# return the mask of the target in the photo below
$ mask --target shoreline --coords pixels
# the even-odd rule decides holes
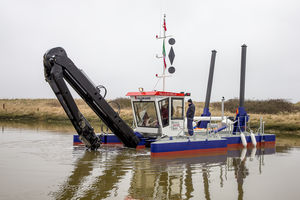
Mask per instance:
[[[0,122],[8,122],[24,124],[41,123],[61,127],[66,126],[75,131],[71,123],[57,99],[0,99]],[[268,114],[255,114],[249,113],[251,120],[251,128],[256,130],[259,126],[260,115],[265,122],[265,133],[272,133],[279,137],[300,138],[300,112],[289,112],[291,113]],[[99,133],[101,130],[101,125],[106,131],[106,127],[104,124],[98,117],[82,99],[76,99],[75,101],[80,111]],[[130,127],[133,119],[131,106],[125,105],[123,109],[121,109],[120,116]],[[196,108],[196,115],[199,117],[203,108],[203,102],[195,102]],[[211,109],[212,116],[216,116],[221,115],[220,109],[216,108],[213,105]],[[235,113],[229,112],[225,112],[225,116],[235,116]]]

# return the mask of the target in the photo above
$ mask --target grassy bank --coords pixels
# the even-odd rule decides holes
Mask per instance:
[[[23,123],[28,124],[37,123],[44,124],[46,123],[50,125],[59,127],[66,126],[68,130],[73,129],[70,121],[57,99],[0,99],[0,121],[5,122],[14,122],[19,124]],[[77,105],[79,109],[88,120],[92,124],[96,131],[100,131],[100,129],[104,124],[84,101],[80,99],[75,100]],[[130,124],[132,123],[132,117],[131,110],[125,109],[120,114],[123,120]]]
[[[266,101],[246,101],[245,105],[248,113],[251,117],[251,128],[258,128],[259,124],[260,116],[262,116],[265,122],[265,131],[269,133],[276,133],[277,136],[300,137],[300,103],[295,104],[282,100],[270,100]],[[62,127],[64,126],[68,127],[72,127],[70,122],[59,102],[55,99],[0,99],[0,118],[1,122],[10,121],[21,123],[34,123],[39,122],[51,124]],[[100,131],[100,128],[103,123],[100,120],[96,115],[83,100],[79,99],[76,102],[80,110],[84,115],[92,124],[97,131]],[[121,98],[115,99],[121,106],[120,117],[130,125],[132,124],[132,112],[129,99]],[[235,116],[235,110],[238,104],[238,100],[229,100],[225,102],[225,115],[230,116]],[[221,115],[221,103],[212,103],[211,105],[210,112],[214,115]],[[197,116],[201,115],[204,106],[204,102],[195,102],[196,108],[196,114]]]

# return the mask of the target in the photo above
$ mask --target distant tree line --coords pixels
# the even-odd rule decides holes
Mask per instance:
[[[246,100],[245,102],[245,106],[247,113],[264,114],[273,114],[284,113],[299,112],[300,110],[300,103],[294,104],[284,99],[271,99],[267,100]],[[230,99],[226,101],[225,101],[224,105],[225,107],[225,111],[235,113],[239,105],[239,99],[235,98],[237,99]],[[115,101],[120,105],[121,109],[131,109],[131,105],[130,98],[117,98],[112,101]],[[221,102],[213,102],[212,101],[211,106],[217,109],[221,109]]]
[[[267,100],[246,100],[245,103],[245,108],[248,113],[265,114],[272,114],[285,113],[298,112],[300,111],[300,107],[299,103],[295,104],[292,103],[287,100],[283,99],[271,99]],[[231,112],[235,112],[239,105],[239,99],[230,99],[224,102],[225,111]],[[215,102],[211,104],[211,105],[216,108],[220,108],[221,106],[221,102]]]
[[[131,102],[130,98],[126,98],[120,97],[118,98],[117,98],[113,100],[112,101],[116,102],[120,105],[121,109],[128,109],[130,108],[131,110]]]

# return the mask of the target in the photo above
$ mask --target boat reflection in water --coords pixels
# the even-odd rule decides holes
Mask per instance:
[[[81,147],[74,147],[74,158],[78,157],[74,164],[74,169],[71,174],[64,183],[60,186],[58,191],[53,193],[54,199],[103,199],[107,198],[128,199],[196,199],[201,198],[210,199],[217,196],[215,193],[221,192],[226,194],[230,193],[232,198],[232,193],[240,199],[244,199],[244,184],[251,171],[255,170],[255,173],[261,174],[263,170],[265,156],[271,154],[275,154],[275,146],[268,146],[270,147],[246,149],[231,149],[228,151],[194,157],[187,156],[178,158],[174,157],[151,157],[148,149],[136,150],[119,147],[110,147],[102,148],[97,152],[84,151]],[[248,169],[247,164],[253,161],[251,164],[251,170]],[[235,187],[234,191],[230,190]]]

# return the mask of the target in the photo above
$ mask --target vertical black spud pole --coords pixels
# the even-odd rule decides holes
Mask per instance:
[[[233,132],[233,134],[236,134],[238,132],[242,132],[246,131],[246,123],[248,122],[249,118],[249,117],[246,112],[244,105],[245,99],[245,83],[246,65],[246,55],[247,47],[244,43],[242,46],[241,59],[241,66],[240,85],[240,99],[238,111],[236,115],[236,121],[234,125]]]
[[[211,96],[211,92],[213,80],[214,70],[215,64],[215,60],[217,51],[216,50],[212,50],[212,53],[210,65],[209,77],[208,82],[206,94],[205,107],[205,108],[209,108],[210,100]]]
[[[242,46],[241,59],[241,67],[240,84],[240,98],[239,107],[244,107],[245,95],[245,81],[246,65],[246,57],[247,47],[244,43]]]
[[[212,50],[211,60],[210,65],[209,75],[207,87],[206,93],[205,106],[203,110],[203,112],[201,116],[211,116],[211,113],[209,111],[209,106],[210,102],[211,94],[213,79],[215,63],[216,55],[217,51],[216,50]],[[207,128],[207,125],[209,121],[199,121],[201,122],[197,124],[198,129],[199,128]]]

